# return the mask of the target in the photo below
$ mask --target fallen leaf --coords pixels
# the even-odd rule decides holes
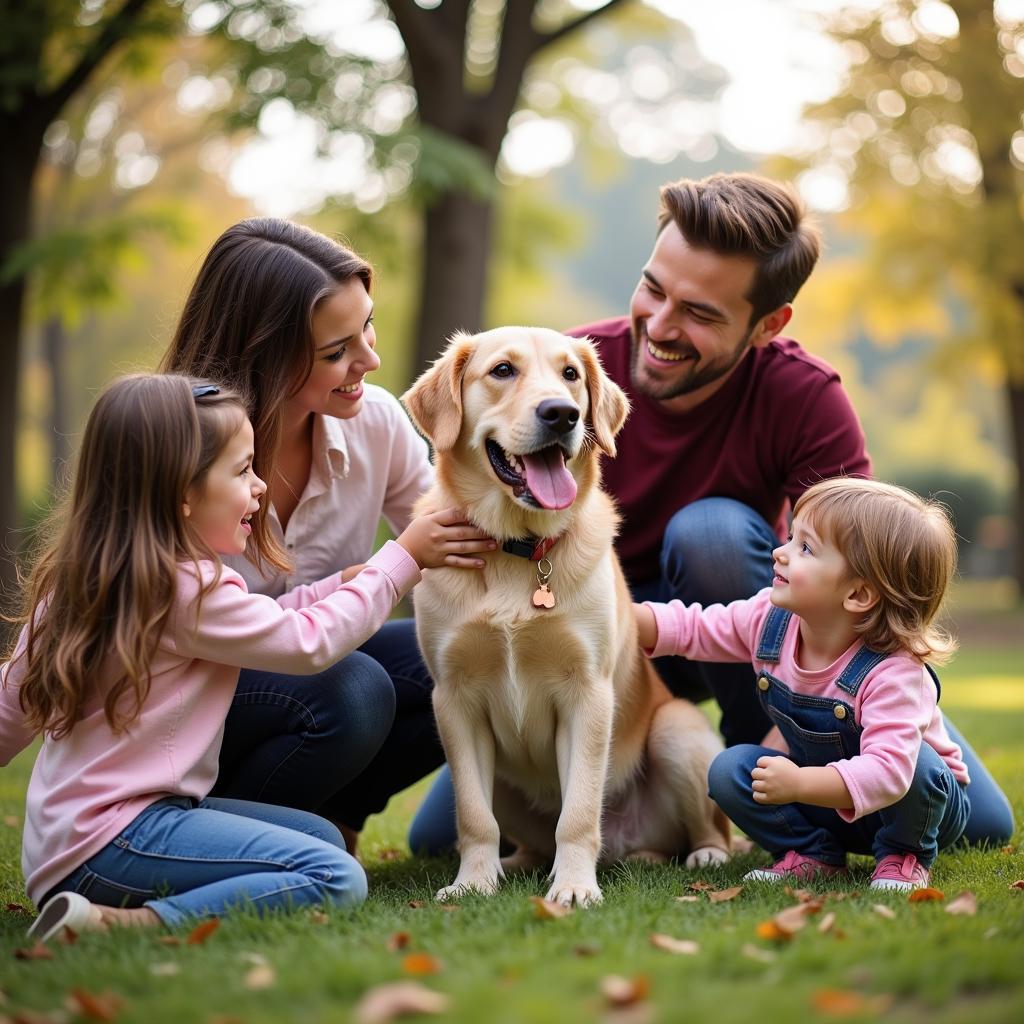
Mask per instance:
[[[741,948],[741,953],[750,959],[764,963],[771,963],[777,958],[777,954],[771,950],[749,943],[745,943]]]
[[[450,1000],[446,995],[434,991],[416,982],[402,981],[377,986],[367,991],[353,1010],[353,1017],[356,1024],[382,1024],[398,1017],[416,1014],[440,1014],[448,1011]]]
[[[386,942],[386,949],[391,952],[398,951],[404,949],[408,946],[411,937],[408,932],[400,931],[391,935]]]
[[[808,914],[806,908],[810,904],[798,904],[781,911],[774,916],[773,921],[777,928],[781,931],[791,935],[802,929],[806,926]]]
[[[809,890],[803,889],[795,889],[787,885],[784,888],[784,893],[799,902],[808,902],[815,898],[813,894]]]
[[[377,858],[382,861],[394,861],[404,858],[404,851],[394,848],[386,848],[377,853]]]
[[[78,1013],[93,1020],[102,1021],[114,1021],[124,1001],[118,996],[110,992],[99,994],[76,988],[71,990],[70,999],[72,1004]]]
[[[601,979],[600,988],[602,994],[609,1005],[617,1007],[630,1006],[643,1001],[648,997],[650,986],[648,978],[644,976],[637,976],[631,979],[616,975],[608,975]]]
[[[330,919],[329,915],[322,911],[313,909],[309,913],[309,917],[312,922],[319,925],[324,925],[329,923]]]
[[[686,903],[694,903],[699,902],[699,897],[695,895],[683,895],[675,897],[675,902]]]
[[[875,913],[884,918],[890,920],[895,919],[896,915],[894,911],[887,906],[880,904],[872,904],[872,909]]]
[[[912,903],[923,902],[937,902],[945,900],[945,894],[940,890],[928,887],[922,887],[911,891],[907,901]]]
[[[715,886],[705,881],[698,881],[689,884],[688,887],[690,890],[697,891],[713,890]]]
[[[859,1016],[882,1013],[892,1004],[892,997],[888,995],[868,996],[854,991],[838,989],[821,989],[812,994],[812,1006],[821,1013],[832,1016]]]
[[[429,954],[423,953],[414,953],[406,956],[402,962],[402,968],[405,973],[412,975],[422,976],[440,973],[444,969],[441,961]]]
[[[823,934],[827,933],[832,929],[836,919],[836,914],[833,912],[829,912],[824,914],[819,923],[817,928],[818,932]]]
[[[1007,886],[1011,889],[1024,890],[1024,880],[1018,880],[1011,883]]]
[[[772,941],[789,941],[792,937],[792,933],[785,931],[778,926],[774,920],[769,920],[758,923],[755,930],[758,937]]]
[[[8,913],[24,916],[32,916],[32,912],[25,906],[19,903],[10,902],[5,905]]]
[[[573,954],[578,957],[588,957],[596,955],[600,953],[601,947],[595,944],[584,943],[575,946],[573,949]]]
[[[944,909],[946,913],[958,915],[974,916],[977,912],[977,899],[974,893],[969,890],[959,894],[950,901]]]
[[[21,1009],[10,1017],[4,1016],[0,1017],[3,1024],[67,1024],[69,1017],[68,1013],[62,1009],[55,1009],[49,1012],[44,1012],[25,1009]]]
[[[736,886],[717,891],[708,892],[708,897],[710,901],[715,903],[729,901],[733,899],[743,891],[743,886]]]
[[[572,913],[572,908],[543,898],[538,896],[530,896],[530,901],[534,906],[534,916],[539,919],[546,920],[563,918]]]
[[[179,937],[171,935],[167,935],[163,936],[160,936],[157,941],[162,945],[169,947],[177,947],[181,945],[181,941]]]
[[[1011,855],[1016,852],[1016,846],[1011,844],[1001,847],[1001,852],[1006,855]]]
[[[408,902],[408,906],[413,909],[421,909],[427,905],[425,900],[412,900]]]
[[[254,991],[258,991],[270,988],[276,983],[276,972],[270,964],[263,963],[252,967],[245,977],[244,982],[246,988]]]
[[[15,949],[13,954],[16,959],[29,960],[44,960],[53,959],[54,955],[52,951],[43,943],[37,941],[32,947]]]
[[[180,966],[177,962],[171,961],[152,963],[148,968],[152,975],[158,977],[173,976],[180,973]]]
[[[220,926],[220,919],[215,917],[196,926],[188,935],[185,940],[187,945],[197,945],[205,943]]]
[[[700,947],[698,943],[692,940],[678,939],[665,934],[654,933],[650,937],[650,943],[654,947],[673,954],[692,955],[699,953]]]

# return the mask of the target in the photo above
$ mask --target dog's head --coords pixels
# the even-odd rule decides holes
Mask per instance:
[[[442,355],[402,397],[416,425],[431,441],[439,457],[439,472],[446,473],[460,498],[476,506],[493,494],[527,512],[552,513],[572,507],[580,487],[596,482],[598,449],[614,456],[614,437],[627,417],[628,403],[623,391],[606,376],[590,342],[540,328],[505,327],[474,335],[456,334]]]

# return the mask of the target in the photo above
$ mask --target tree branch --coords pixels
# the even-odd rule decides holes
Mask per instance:
[[[127,30],[153,0],[126,0],[120,10],[109,18],[75,65],[62,82],[41,98],[41,103],[49,110],[49,119],[54,118],[65,105],[85,83],[102,61],[127,34]]]
[[[593,19],[602,16],[614,8],[623,4],[627,0],[609,0],[604,5],[589,11],[549,32],[537,34],[537,40],[533,52],[537,53],[542,49],[556,42],[560,39],[576,31]]]

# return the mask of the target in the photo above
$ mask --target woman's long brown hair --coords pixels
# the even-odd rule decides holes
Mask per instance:
[[[372,281],[372,268],[355,253],[322,234],[284,219],[252,218],[230,227],[217,239],[203,263],[187,299],[173,339],[160,369],[221,380],[248,396],[255,443],[254,472],[269,484],[273,481],[285,401],[299,390],[313,367],[312,316],[318,303],[354,277],[361,280],[369,293]],[[251,550],[260,568],[264,563],[286,570],[287,556],[268,531],[266,518],[252,532],[261,542]]]
[[[219,565],[218,556],[190,531],[182,507],[190,488],[202,488],[208,469],[245,419],[246,405],[240,394],[211,382],[178,375],[134,375],[118,379],[101,394],[86,423],[71,493],[51,517],[45,535],[50,539],[26,582],[21,620],[26,622],[25,669],[20,689],[20,703],[29,725],[58,739],[68,734],[90,703],[102,698],[106,719],[115,733],[124,730],[139,714],[150,689],[150,666],[174,603],[179,563],[209,559]]]

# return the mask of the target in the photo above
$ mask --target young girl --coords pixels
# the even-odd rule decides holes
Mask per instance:
[[[927,885],[935,853],[959,840],[968,818],[967,772],[959,749],[949,738],[937,706],[940,684],[926,662],[944,663],[956,645],[934,622],[956,566],[955,532],[942,507],[895,486],[866,480],[837,478],[812,486],[796,503],[790,541],[774,551],[774,585],[749,600],[707,607],[649,603],[635,606],[642,644],[652,656],[675,654],[708,661],[752,660],[757,673],[757,697],[776,728],[763,746],[744,744],[728,748],[715,759],[709,771],[709,794],[748,835],[778,859],[772,867],[748,873],[745,878],[772,881],[843,875],[847,852],[872,853],[876,861],[871,888],[910,889]]]
[[[382,517],[397,535],[409,524],[415,499],[433,483],[428,450],[394,397],[365,380],[381,364],[376,352],[370,267],[354,253],[321,234],[281,219],[252,219],[230,227],[216,240],[195,280],[163,364],[165,370],[218,378],[252,396],[251,414],[256,438],[256,469],[268,484],[267,517],[258,529],[288,552],[291,569],[233,558],[228,563],[245,578],[250,591],[276,596],[340,570],[349,579],[368,558]],[[346,659],[322,675],[312,704],[305,681],[268,665],[243,670],[227,721],[216,794],[315,810],[342,826],[350,850],[367,814],[383,810],[390,796],[437,768],[444,759],[430,707],[432,682],[418,651],[412,619],[390,622]]]
[[[101,395],[86,424],[70,506],[55,520],[60,529],[33,572],[26,596],[26,622],[10,661],[3,666],[0,696],[0,763],[6,763],[41,731],[45,736],[28,788],[23,855],[27,892],[43,908],[30,933],[44,941],[66,925],[77,929],[111,924],[174,925],[197,915],[218,914],[246,900],[260,911],[312,903],[357,904],[365,897],[366,879],[332,824],[308,812],[211,797],[224,723],[241,668],[264,668],[303,677],[318,673],[367,639],[420,577],[420,568],[479,561],[462,553],[486,544],[452,509],[421,517],[374,555],[354,580],[333,576],[274,599],[248,593],[244,579],[219,561],[248,551],[283,566],[263,529],[265,483],[253,472],[253,432],[240,397],[220,385],[176,375],[121,378]]]

